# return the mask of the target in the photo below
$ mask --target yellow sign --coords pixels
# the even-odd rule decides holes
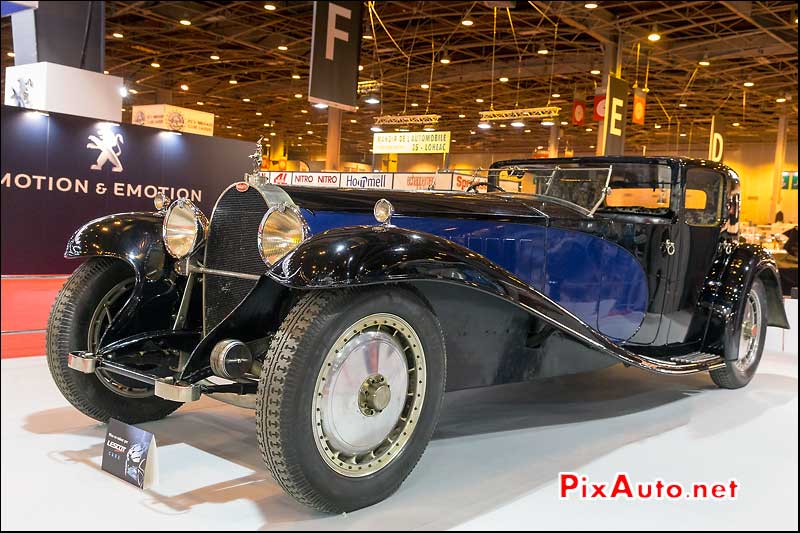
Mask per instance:
[[[451,141],[450,137],[451,131],[436,131],[434,132],[410,132],[388,133],[375,133],[373,141],[373,153],[378,154],[413,154],[436,153],[449,153]]]
[[[214,129],[214,114],[165,104],[132,106],[132,120],[134,124],[181,132],[212,136]]]

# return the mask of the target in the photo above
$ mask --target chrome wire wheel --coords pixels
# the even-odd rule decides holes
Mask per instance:
[[[317,449],[329,467],[339,474],[349,477],[360,477],[372,474],[384,468],[401,455],[411,438],[423,406],[427,375],[424,351],[416,331],[401,317],[387,313],[379,313],[370,315],[352,324],[341,333],[327,353],[317,377],[312,405],[312,421]]]
[[[759,296],[756,291],[752,290],[748,293],[743,312],[743,316],[741,325],[738,352],[738,357],[734,364],[738,370],[743,372],[749,369],[756,359],[758,354],[760,334],[763,326],[763,318],[761,315],[761,306],[759,300]]]
[[[87,351],[94,352],[99,348],[101,339],[116,318],[121,308],[129,298],[135,282],[134,278],[129,278],[120,282],[110,289],[100,300],[89,322],[87,345]],[[115,393],[130,398],[139,398],[153,395],[152,388],[144,387],[132,387],[121,382],[103,369],[96,369],[95,374],[101,383]]]

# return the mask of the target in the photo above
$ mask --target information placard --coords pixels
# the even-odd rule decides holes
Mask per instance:
[[[109,422],[103,450],[102,469],[121,479],[142,489],[149,488],[157,483],[157,473],[156,442],[153,434],[142,429],[124,423],[112,418]]]
[[[433,132],[408,132],[386,133],[375,133],[373,139],[373,153],[378,154],[414,154],[437,153],[449,153],[451,141],[450,137],[451,131],[435,131]]]

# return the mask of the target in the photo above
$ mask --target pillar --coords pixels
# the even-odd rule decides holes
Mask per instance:
[[[341,123],[342,115],[342,110],[328,106],[328,122],[327,133],[326,156],[326,163],[325,168],[329,171],[338,171],[340,164]]]
[[[557,122],[552,126],[550,127],[550,131],[548,147],[548,154],[550,158],[554,158],[558,157],[559,147],[559,126]],[[559,120],[557,116],[555,120]]]
[[[784,167],[785,157],[787,122],[787,112],[784,104],[784,108],[779,116],[778,127],[774,160],[774,165],[772,185],[772,193],[770,203],[768,224],[774,222],[777,209],[777,204],[780,197],[781,191],[782,174]]]

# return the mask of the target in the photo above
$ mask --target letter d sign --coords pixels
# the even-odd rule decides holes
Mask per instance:
[[[709,142],[708,159],[715,162],[721,162],[724,154],[724,139],[722,131],[724,128],[723,122],[719,120],[717,116],[712,116]]]

